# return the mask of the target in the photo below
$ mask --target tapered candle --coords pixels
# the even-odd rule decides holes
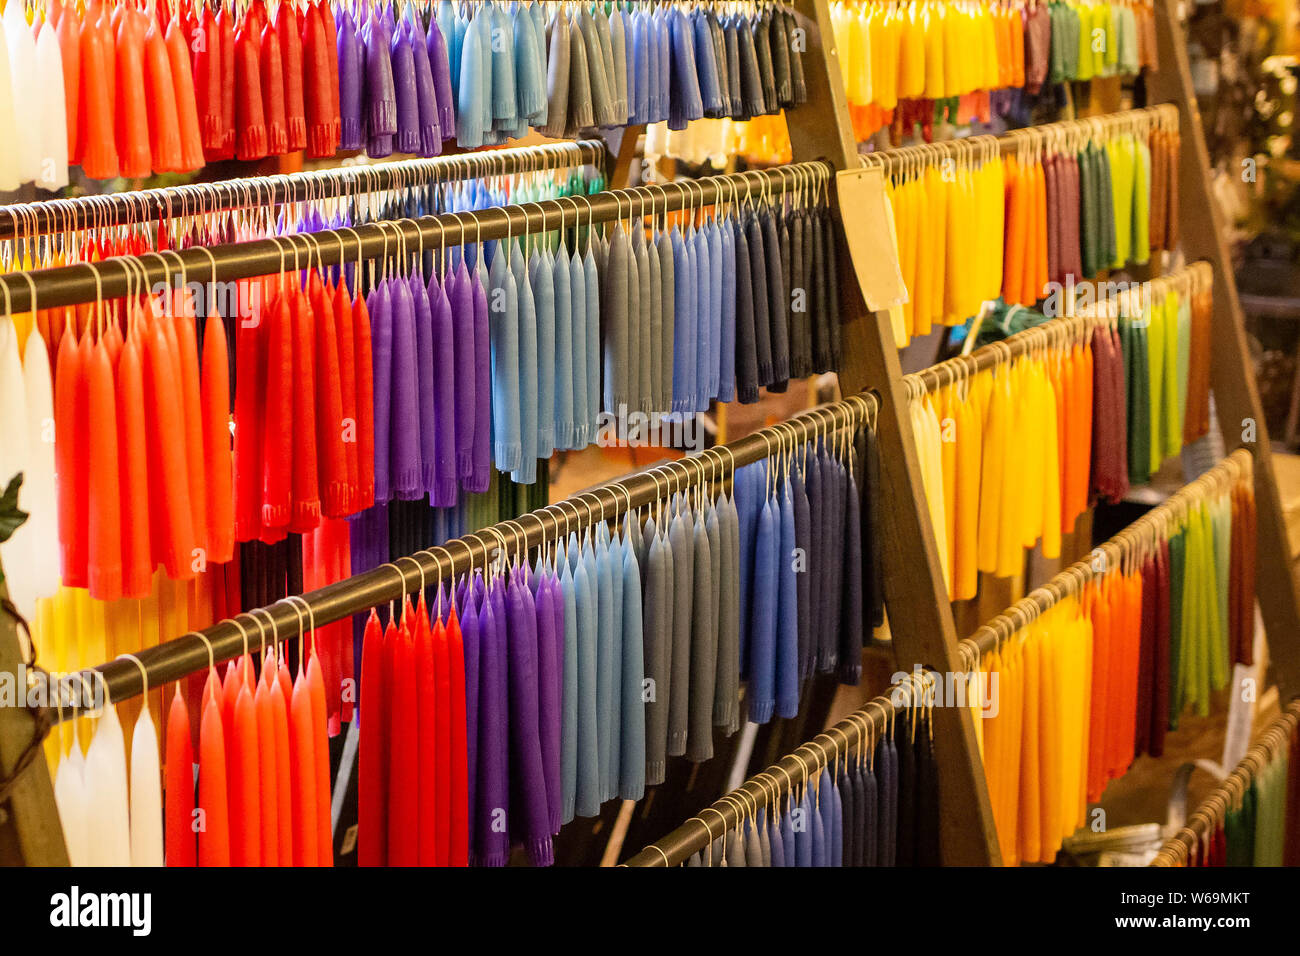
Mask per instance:
[[[278,822],[277,829],[279,866],[290,866],[294,861],[292,769],[291,739],[288,712],[288,702],[284,695],[278,671],[273,658],[268,663],[267,681],[274,737],[275,769],[274,777],[276,813]]]
[[[129,828],[129,803],[124,738],[115,708],[110,704],[105,707],[86,757],[85,782],[89,808],[87,841],[88,853],[87,864],[93,866],[128,866],[132,863]]]
[[[146,695],[133,731],[130,768],[131,866],[163,866],[164,860],[161,785],[157,734]]]
[[[385,680],[386,641],[376,611],[372,608],[363,634],[362,669],[361,678],[363,711],[360,717],[360,738],[358,752],[358,863],[362,866],[384,866],[387,860],[389,703],[390,697]],[[390,633],[394,630],[390,622]]]
[[[170,706],[166,729],[166,795],[165,804],[166,836],[165,849],[167,866],[194,866],[196,862],[196,840],[193,828],[195,797],[191,732],[188,709],[178,683]]]
[[[318,838],[315,812],[316,790],[316,757],[313,730],[311,697],[305,673],[301,672],[294,684],[290,704],[291,770],[294,845],[293,850],[293,865],[298,866],[318,866]]]
[[[389,732],[390,744],[389,785],[388,850],[388,865],[408,866],[417,865],[419,857],[419,758],[422,744],[418,718],[417,663],[410,627],[414,614],[407,599],[397,637],[392,644],[385,643],[392,662],[388,671],[391,678],[389,689],[391,704]]]
[[[437,676],[435,636],[430,631],[424,597],[422,593],[416,619],[414,668],[415,672],[416,707],[418,718],[417,786],[421,804],[427,811],[420,814],[419,841],[419,864],[423,866],[439,866],[446,853],[441,843],[445,808],[439,791],[442,781],[438,772],[439,730],[438,720],[439,698]],[[402,729],[394,724],[393,735],[402,733]],[[441,622],[435,625],[434,634],[440,630]]]
[[[310,695],[312,723],[312,737],[315,760],[315,809],[317,866],[333,866],[333,844],[331,822],[330,779],[330,764],[326,717],[326,703],[321,664],[314,649],[307,667],[307,682]]]
[[[230,799],[231,863],[237,866],[261,866],[261,824],[259,790],[259,776],[260,764],[256,706],[252,695],[237,670],[236,677],[239,687],[234,709],[232,760],[229,765],[230,775],[229,787]]]

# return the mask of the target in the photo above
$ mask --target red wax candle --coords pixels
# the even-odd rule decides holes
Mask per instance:
[[[259,757],[256,706],[247,686],[236,675],[239,690],[234,709],[234,761],[231,767],[230,796],[231,853],[233,866],[261,866],[261,826],[259,792]]]
[[[292,341],[293,325],[288,301],[293,292],[289,290],[279,295],[269,313],[266,384],[267,388],[264,423],[264,435],[262,488],[261,539],[269,544],[282,540],[289,526],[291,513],[291,476],[293,472],[293,411],[294,367]]]
[[[278,848],[278,858],[282,866],[292,865],[294,858],[293,826],[294,810],[292,787],[292,757],[288,710],[288,702],[283,692],[278,670],[273,659],[269,662],[267,680],[275,742],[275,792],[274,796],[279,824],[277,828]]]
[[[435,752],[435,803],[438,831],[438,866],[446,866],[451,864],[452,818],[452,698],[450,656],[446,629],[439,618],[434,624],[432,638],[435,681],[436,722],[437,733]]]
[[[235,95],[236,157],[241,160],[256,160],[266,156],[268,148],[259,59],[260,38],[254,18],[250,14],[236,31],[234,39],[235,67],[234,77]]]
[[[374,504],[374,422],[373,375],[371,345],[371,326],[364,295],[356,294],[353,305],[354,366],[356,370],[358,490],[357,498],[354,502],[354,510],[361,510]]]
[[[416,674],[418,669],[410,627],[413,613],[407,600],[396,640],[391,648],[390,682],[391,713],[390,736],[388,863],[395,866],[413,866],[419,863],[419,757],[421,744],[418,719],[418,703]]]
[[[229,372],[226,333],[222,318],[214,310],[208,317],[204,336],[202,373],[200,390],[205,486],[207,497],[206,514],[209,562],[226,563],[232,558],[234,543],[234,525],[229,390]]]
[[[70,165],[81,164],[81,151],[79,117],[80,95],[80,68],[81,22],[74,3],[67,8],[56,2],[50,9],[50,22],[54,23],[59,41],[64,79],[65,113],[67,135],[68,161]]]
[[[191,731],[187,706],[178,683],[172,700],[167,721],[165,767],[165,857],[167,866],[194,866],[196,862],[196,837],[193,827],[195,800]]]
[[[184,418],[184,446],[186,458],[191,517],[196,546],[203,549],[209,560],[213,560],[207,533],[210,516],[207,507],[207,473],[205,466],[203,423],[201,404],[198,348],[195,333],[196,316],[193,299],[188,289],[178,291],[173,297],[175,314],[170,323],[175,332],[180,370],[180,387]]]
[[[209,5],[201,4],[201,18],[196,22],[192,37],[184,37],[194,54],[193,73],[195,80],[196,101],[202,137],[202,146],[209,157],[217,158],[224,144],[224,131],[222,107],[222,49],[216,20]]]
[[[195,545],[186,460],[175,451],[178,436],[184,436],[184,416],[180,398],[178,364],[163,327],[170,323],[159,321],[144,335],[146,400],[150,413],[147,419],[147,437],[150,467],[158,468],[158,479],[154,485],[161,493],[161,498],[151,498],[150,507],[157,519],[150,524],[162,530],[161,539],[154,543],[163,550],[157,557],[164,566],[169,577],[176,579],[192,579],[193,549]]]
[[[122,551],[116,398],[113,374],[106,348],[102,344],[91,348],[89,365],[88,422],[89,467],[97,479],[89,484],[88,545],[88,578],[91,597],[104,600],[117,600],[121,595],[121,571]]]
[[[259,815],[260,857],[261,865],[272,867],[281,865],[279,855],[279,838],[280,820],[278,810],[277,768],[278,764],[274,713],[271,701],[270,669],[264,667],[262,679],[258,681],[254,701],[256,716],[256,736],[258,747],[257,787],[259,795]]]
[[[422,592],[416,619],[414,663],[418,720],[418,789],[421,808],[419,838],[419,863],[423,866],[437,866],[446,854],[442,839],[444,835],[442,823],[446,808],[439,789],[443,783],[437,768],[439,741],[437,677],[435,638],[430,630],[427,607]]]
[[[198,169],[204,164],[202,130],[195,87],[195,70],[191,63],[185,32],[178,17],[174,15],[166,27],[165,42],[177,116],[180,151],[180,169],[186,171]]]
[[[95,0],[87,10],[80,36],[80,104],[78,110],[79,131],[78,136],[81,164],[87,176],[96,179],[106,179],[118,176],[119,162],[115,136],[114,76],[116,71],[114,41],[108,16],[99,1]]]
[[[465,672],[462,634],[454,604],[450,610],[446,630],[450,671],[451,705],[451,852],[450,865],[455,866],[469,866],[469,826]]]
[[[284,70],[279,40],[275,27],[268,22],[260,27],[259,46],[259,72],[262,85],[262,99],[267,139],[267,150],[270,155],[283,155],[288,149],[284,95]]]
[[[83,359],[89,355],[73,332],[63,335],[56,362],[55,391],[55,450],[61,555],[61,579],[68,587],[85,587],[87,582],[87,472],[88,464],[87,381]]]
[[[239,371],[234,400],[233,468],[234,472],[234,534],[237,541],[248,541],[259,537],[261,525],[262,483],[263,468],[262,461],[264,447],[266,370],[264,358],[267,320],[275,313],[273,305],[261,311],[260,320],[254,325],[237,324],[235,341],[236,361],[235,366]]]
[[[117,10],[123,11],[116,29],[116,135],[121,175],[128,178],[147,177],[152,169],[144,68],[144,31],[139,12],[122,5]]]
[[[385,642],[377,612],[372,608],[364,630],[362,656],[362,711],[358,752],[358,862],[360,866],[384,866],[387,860],[389,703],[390,697],[385,682]]]
[[[321,512],[317,457],[314,340],[312,325],[315,321],[307,294],[296,287],[287,292],[292,328],[292,355],[293,379],[287,397],[292,401],[292,453],[287,465],[292,469],[292,506],[288,530],[299,533],[310,531],[319,524]]]
[[[311,697],[305,674],[301,673],[294,685],[290,704],[291,772],[293,819],[293,862],[295,866],[317,866],[319,861],[317,820],[315,812],[316,802],[316,746],[314,741]]]
[[[345,422],[338,428],[343,450],[346,473],[343,505],[344,513],[350,514],[356,510],[355,503],[359,495],[358,480],[357,376],[353,324],[353,307],[348,295],[345,281],[341,277],[332,293],[337,342],[336,353],[339,370],[339,381],[342,415]]]
[[[310,698],[313,728],[312,733],[315,757],[315,809],[317,860],[317,866],[333,866],[333,843],[331,821],[330,759],[326,726],[326,705],[322,672],[317,656],[314,652],[307,666],[307,681]]]
[[[225,743],[220,708],[214,694],[207,693],[203,709],[200,731],[200,760],[198,809],[202,810],[202,823],[198,838],[198,859],[201,866],[229,866],[231,859],[230,850]],[[208,682],[210,688],[215,678],[215,671]]]
[[[292,3],[280,2],[275,13],[274,26],[277,34],[283,67],[284,102],[287,137],[287,150],[294,151],[305,149],[307,142],[303,79],[303,55],[298,19]]]
[[[217,158],[228,159],[234,157],[236,144],[235,71],[236,67],[235,50],[234,6],[222,4],[218,14],[216,35],[221,45],[221,147]]]
[[[154,19],[150,19],[143,40],[143,60],[150,150],[155,171],[175,171],[184,169],[181,145],[181,136],[177,106],[177,94],[162,26]]]
[[[316,436],[316,449],[319,462],[318,477],[324,514],[334,518],[348,515],[348,479],[344,437],[342,385],[333,299],[322,283],[318,272],[312,271],[310,283],[311,314],[314,320],[314,349],[319,370],[316,375],[317,395],[313,396]]]

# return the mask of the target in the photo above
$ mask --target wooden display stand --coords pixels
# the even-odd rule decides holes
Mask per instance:
[[[1276,680],[1285,699],[1300,692],[1300,605],[1290,567],[1285,527],[1263,418],[1246,347],[1243,320],[1218,213],[1211,199],[1208,157],[1190,78],[1183,36],[1171,0],[1156,0],[1160,71],[1146,76],[1151,102],[1174,102],[1180,109],[1182,142],[1179,201],[1182,243],[1189,259],[1207,258],[1215,272],[1212,384],[1227,449],[1247,445],[1254,453],[1259,530],[1258,597],[1267,630]],[[896,346],[887,315],[868,310],[869,264],[851,259],[842,229],[838,253],[843,340],[842,391],[846,396],[870,387],[878,396],[882,482],[891,500],[884,513],[885,597],[898,669],[910,671],[915,664],[944,673],[959,672],[958,640],[925,495]],[[945,865],[998,865],[1002,862],[970,708],[936,707],[933,733],[941,787],[941,851]],[[842,173],[861,169],[835,50],[828,0],[794,0],[801,27],[807,31],[803,56],[809,101],[788,115],[794,162],[822,160]],[[67,864],[46,761],[38,758],[24,773],[0,809],[0,864]],[[6,775],[31,737],[31,716],[21,709],[0,708],[0,776]],[[17,671],[20,653],[13,620],[0,611],[0,671]],[[625,181],[637,130],[620,137],[610,184]]]

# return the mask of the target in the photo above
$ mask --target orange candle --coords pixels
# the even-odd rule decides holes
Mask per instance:
[[[202,811],[198,842],[198,859],[201,866],[229,866],[231,861],[230,846],[225,745],[221,711],[215,691],[216,675],[214,669],[210,674],[204,701],[200,730],[200,761],[198,809]]]
[[[258,752],[259,828],[261,865],[272,867],[281,865],[279,855],[279,835],[280,825],[277,782],[277,743],[270,689],[272,684],[270,667],[264,667],[254,698]]]
[[[166,732],[165,802],[165,857],[167,866],[194,866],[196,862],[196,841],[192,824],[194,815],[195,799],[193,769],[193,751],[188,709],[178,683],[169,711]]]
[[[229,766],[231,772],[230,791],[231,857],[235,866],[261,866],[261,830],[259,792],[259,761],[256,706],[246,684],[237,681],[239,686],[234,712],[232,760]]]
[[[333,846],[330,798],[330,763],[326,719],[326,705],[322,671],[318,657],[313,648],[306,675],[311,707],[312,737],[315,771],[315,816],[317,857],[316,866],[333,866]]]
[[[278,822],[276,830],[278,846],[277,854],[279,865],[288,866],[294,862],[293,811],[291,734],[289,725],[288,706],[273,658],[268,662],[266,679],[273,727],[275,766],[274,774],[276,815]]]
[[[318,862],[318,847],[317,824],[314,810],[316,799],[316,759],[313,729],[311,697],[305,674],[300,671],[298,679],[294,684],[290,704],[291,781],[293,814],[293,862],[295,866],[316,866]]]

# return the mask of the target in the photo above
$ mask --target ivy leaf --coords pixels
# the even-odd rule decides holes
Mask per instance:
[[[0,544],[9,539],[12,535],[27,519],[28,514],[18,508],[18,493],[24,479],[24,475],[20,472],[11,479],[0,498]]]

